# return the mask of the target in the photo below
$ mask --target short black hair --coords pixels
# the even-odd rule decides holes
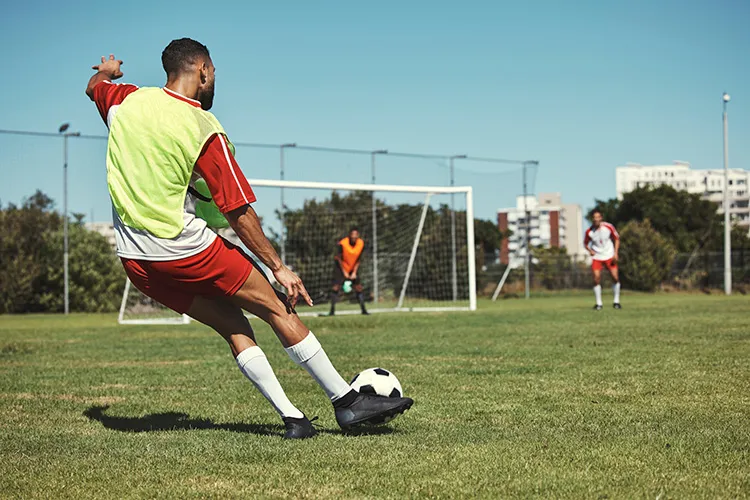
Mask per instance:
[[[351,226],[349,230],[349,234],[350,234],[355,231],[359,232],[359,228],[356,226]]]
[[[592,216],[597,213],[600,213],[598,214],[603,215],[601,210],[597,208],[596,208],[591,211],[591,216]]]
[[[163,67],[168,76],[177,75],[187,70],[201,58],[206,59],[210,58],[209,52],[206,46],[190,38],[182,38],[180,39],[172,40],[167,47],[163,50],[161,58]]]

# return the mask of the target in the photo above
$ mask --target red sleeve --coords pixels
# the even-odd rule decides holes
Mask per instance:
[[[196,164],[194,170],[204,179],[212,195],[213,200],[222,213],[226,213],[242,206],[255,202],[256,198],[247,180],[229,149],[223,135],[217,134],[208,140]]]
[[[606,225],[610,230],[612,237],[614,240],[618,240],[620,239],[619,234],[614,226],[615,225],[613,225],[609,223],[605,223]]]
[[[585,248],[588,248],[588,244],[589,244],[591,240],[590,235],[590,228],[585,231],[585,236],[584,241],[583,243]]]
[[[117,84],[107,81],[102,81],[95,86],[93,90],[94,96],[94,101],[102,118],[106,125],[109,111],[114,106],[120,105],[128,95],[137,90],[137,86],[130,84]]]

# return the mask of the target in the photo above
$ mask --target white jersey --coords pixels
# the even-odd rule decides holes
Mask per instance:
[[[605,222],[601,222],[598,228],[592,226],[586,230],[584,242],[585,247],[595,252],[593,258],[594,260],[605,261],[612,259],[615,253],[614,241],[619,239],[619,234],[612,224]]]

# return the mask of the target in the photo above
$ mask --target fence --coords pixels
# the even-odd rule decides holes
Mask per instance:
[[[589,290],[592,285],[590,260],[581,257],[562,255],[546,255],[541,258],[533,258],[530,268],[530,288],[537,292],[546,291]],[[722,290],[724,277],[724,258],[722,252],[704,252],[695,255],[689,254],[678,254],[675,258],[666,278],[662,283],[661,289],[688,290]],[[497,256],[493,254],[483,255],[484,261],[477,266],[477,277],[478,295],[483,296],[490,296],[507,267],[497,261]],[[750,251],[743,250],[733,251],[732,260],[733,289],[743,291],[750,286]],[[524,287],[524,273],[522,267],[511,270],[501,293],[507,296],[522,295]],[[607,272],[602,272],[603,285],[611,284],[611,280]]]

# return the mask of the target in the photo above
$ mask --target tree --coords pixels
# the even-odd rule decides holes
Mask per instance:
[[[560,289],[567,288],[567,282],[573,273],[573,266],[577,264],[568,256],[565,248],[552,247],[547,248],[541,247],[533,248],[531,270],[534,275],[536,281],[541,283],[546,289]]]
[[[650,292],[656,290],[664,280],[668,278],[676,253],[675,247],[670,241],[655,230],[650,221],[647,219],[643,221],[632,221],[623,226],[620,233],[622,243],[619,264],[621,281],[626,288]]]
[[[18,207],[12,204],[0,209],[0,266],[3,270],[3,278],[0,282],[0,313],[47,312],[58,312],[63,310],[63,251],[62,218],[54,209],[54,201],[42,192],[38,191]],[[86,230],[79,217],[70,226],[70,257],[71,309],[75,311],[107,311],[116,310],[124,283],[124,273],[114,253],[103,236]]]

